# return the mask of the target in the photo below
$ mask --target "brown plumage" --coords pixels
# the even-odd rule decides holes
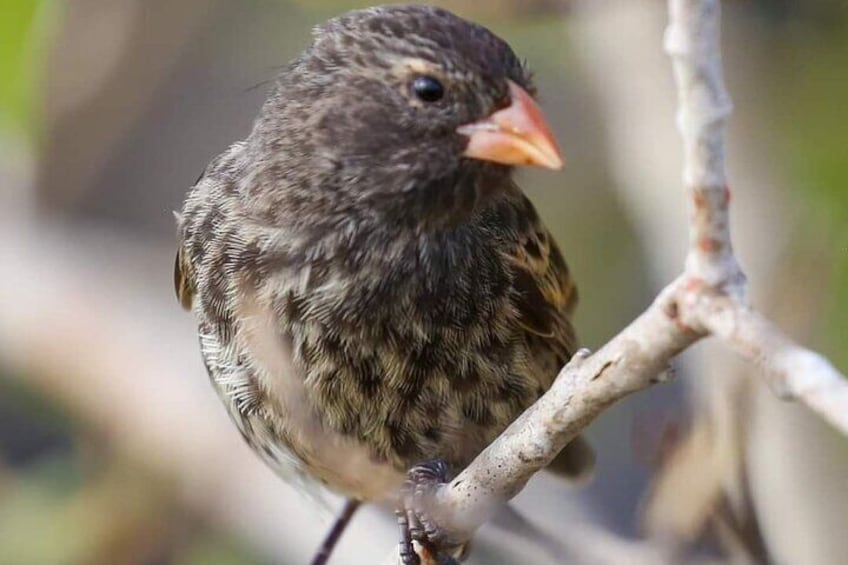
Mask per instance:
[[[534,91],[527,71],[506,43],[484,29],[433,7],[399,6],[351,12],[316,29],[314,43],[281,74],[249,137],[214,160],[188,195],[178,223],[180,241],[175,268],[175,287],[181,303],[197,315],[203,357],[212,381],[246,440],[279,472],[305,474],[350,497],[365,500],[394,499],[408,467],[425,460],[443,459],[454,472],[460,470],[546,389],[577,346],[570,318],[577,292],[559,250],[531,204],[511,179],[512,165],[526,162],[556,167],[560,158],[529,94]],[[580,441],[566,448],[561,468],[574,475],[591,467],[591,451]],[[529,118],[533,132],[498,131],[488,117]]]

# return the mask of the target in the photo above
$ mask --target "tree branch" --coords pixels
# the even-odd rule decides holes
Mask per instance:
[[[796,344],[769,320],[747,306],[720,296],[704,298],[696,307],[702,311],[697,315],[703,320],[710,334],[717,337],[729,348],[748,360],[764,375],[775,394],[781,398],[800,401],[842,432],[848,435],[848,380],[825,358],[819,354]]]
[[[689,250],[682,275],[665,288],[644,313],[594,354],[582,349],[562,370],[551,388],[451,482],[441,487],[423,503],[428,514],[440,524],[451,544],[465,542],[492,514],[495,509],[521,491],[531,477],[553,460],[562,448],[613,402],[657,382],[673,357],[702,337],[713,335],[759,368],[781,397],[799,400],[848,435],[848,381],[821,356],[797,345],[745,302],[746,279],[733,252],[729,221],[730,192],[727,186],[724,164],[724,131],[732,106],[723,82],[719,41],[720,6],[718,0],[669,0],[670,22],[665,35],[665,48],[672,61],[679,100],[677,120],[684,146],[684,183],[690,198]]]

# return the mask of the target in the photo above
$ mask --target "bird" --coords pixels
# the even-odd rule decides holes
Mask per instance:
[[[512,178],[516,166],[538,166],[554,170],[563,167],[561,152],[538,103],[530,70],[505,41],[486,28],[438,7],[394,4],[351,11],[315,27],[311,44],[279,74],[248,135],[214,158],[188,192],[177,218],[178,245],[173,280],[180,304],[196,316],[201,355],[213,386],[244,439],[282,478],[324,485],[347,498],[344,522],[362,502],[397,504],[410,470],[424,462],[436,461],[445,476],[459,472],[547,389],[578,346],[571,320],[578,294],[563,255],[529,199]],[[550,467],[563,476],[583,477],[593,468],[594,452],[580,436],[568,445]],[[315,563],[325,562],[340,532],[334,528]]]

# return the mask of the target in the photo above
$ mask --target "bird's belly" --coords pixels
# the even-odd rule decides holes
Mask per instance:
[[[294,473],[298,480],[316,481],[345,496],[372,502],[393,501],[399,493],[405,475],[385,462],[378,462],[371,458],[369,449],[364,444],[320,427],[315,419],[307,421],[284,417],[279,423],[286,427],[288,435],[285,439],[280,437],[279,427],[264,416],[251,416],[249,426],[253,432],[249,444],[276,473],[290,481]]]
[[[293,361],[293,354],[290,341],[280,337],[273,315],[266,311],[260,311],[252,301],[244,300],[241,319],[250,321],[241,327],[238,340],[248,353],[242,357],[250,359],[247,378],[252,381],[260,398],[255,404],[256,409],[248,413],[233,405],[231,411],[238,424],[250,444],[270,466],[283,476],[290,475],[293,467],[299,474],[306,475],[347,496],[363,500],[376,501],[393,498],[398,492],[405,475],[386,461],[374,458],[368,446],[354,437],[337,432],[325,422],[309,395],[306,382],[308,377]]]

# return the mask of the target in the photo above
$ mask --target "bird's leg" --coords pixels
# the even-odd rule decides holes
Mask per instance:
[[[348,499],[345,504],[340,514],[336,519],[332,527],[324,539],[316,554],[311,561],[311,565],[325,565],[328,561],[336,544],[345,530],[355,512],[361,503],[358,499]]]
[[[458,561],[452,556],[453,552],[461,548],[455,543],[451,543],[446,534],[431,517],[426,508],[426,499],[435,492],[438,487],[447,481],[448,468],[445,462],[440,460],[434,460],[416,465],[409,471],[402,492],[402,507],[397,513],[399,526],[401,530],[400,557],[403,565],[420,565],[421,561],[413,546],[413,540],[430,554],[433,560],[440,565],[458,565]]]
[[[412,536],[406,508],[401,508],[396,511],[397,521],[401,531],[401,538],[399,544],[399,556],[403,565],[420,565],[420,559],[415,550],[412,541]]]

